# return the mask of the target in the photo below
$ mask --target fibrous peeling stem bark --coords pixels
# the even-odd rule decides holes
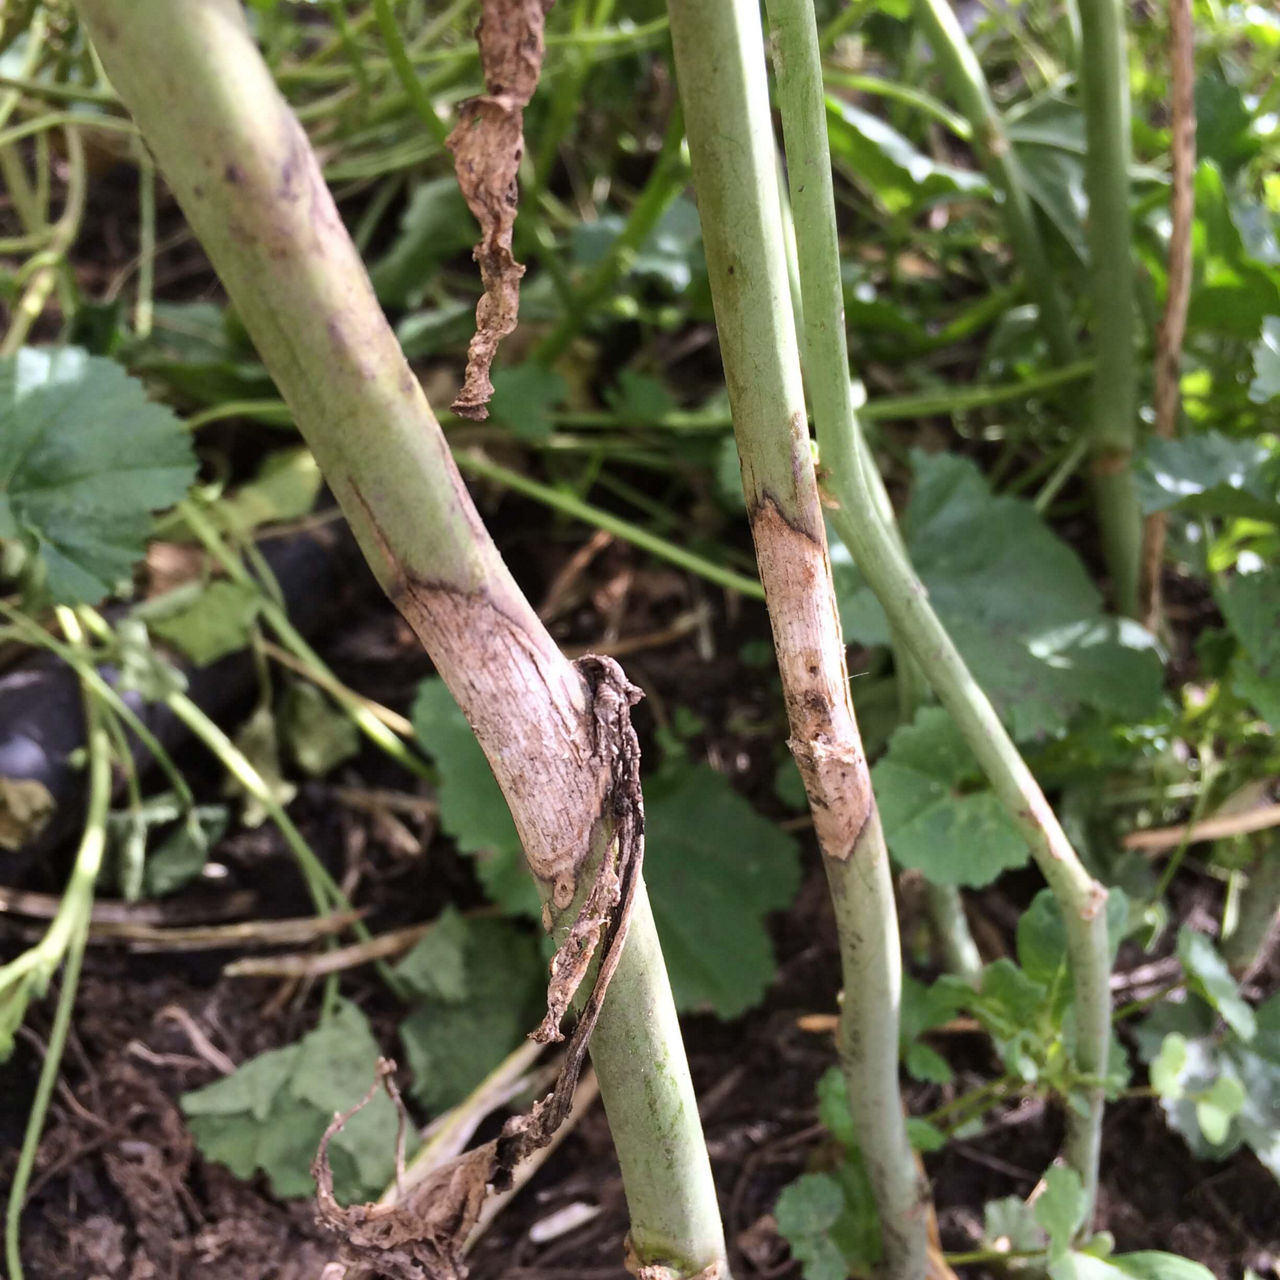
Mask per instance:
[[[464,385],[451,406],[455,414],[483,421],[493,390],[490,371],[500,340],[516,328],[520,282],[526,268],[513,257],[513,237],[518,198],[517,175],[524,151],[523,112],[537,87],[543,59],[545,18],[553,0],[484,0],[477,37],[487,93],[461,103],[458,122],[445,144],[453,154],[460,188],[483,233],[474,255],[480,267],[484,291],[476,310],[477,330],[470,343]]]
[[[852,703],[804,406],[797,338],[789,295],[759,10],[755,0],[669,0],[674,52],[721,350],[761,580],[764,585],[790,729],[790,744],[804,781],[838,920],[845,992],[839,1049],[856,1131],[880,1213],[887,1275],[895,1280],[921,1280],[927,1267],[926,1194],[906,1134],[898,1076],[900,952],[889,862]]]
[[[457,1280],[465,1274],[462,1255],[488,1193],[506,1190],[517,1166],[534,1151],[549,1144],[568,1114],[596,1024],[625,942],[643,857],[643,811],[639,779],[639,749],[629,710],[641,696],[612,659],[591,655],[576,663],[592,692],[596,755],[607,762],[610,781],[597,822],[604,828],[605,856],[600,860],[592,886],[552,959],[547,1016],[532,1037],[543,1042],[562,1039],[560,1024],[598,951],[599,962],[590,993],[573,1028],[554,1088],[526,1114],[509,1119],[496,1139],[465,1153],[432,1172],[397,1204],[365,1204],[344,1208],[335,1200],[327,1143],[355,1111],[334,1118],[313,1161],[321,1222],[342,1236],[351,1276],[387,1275],[399,1280]],[[378,1079],[390,1085],[389,1069],[380,1065]]]
[[[670,990],[639,866],[640,817],[634,782],[635,749],[626,725],[631,689],[607,660],[567,661],[523,596],[479,518],[424,394],[387,324],[306,139],[255,47],[238,0],[77,0],[100,55],[293,414],[379,580],[413,627],[476,733],[508,803],[554,930],[567,939],[550,992],[551,1022],[557,1024],[592,939],[603,932],[601,976],[584,1005],[569,1053],[579,1061],[594,1019],[591,1053],[623,1174],[637,1258],[686,1278],[724,1262],[725,1248],[711,1173]],[[536,1141],[564,1106],[562,1088],[501,1140],[514,1148]],[[469,1218],[476,1173],[492,1155],[480,1153],[472,1166],[453,1170],[455,1221]],[[452,1248],[444,1222],[421,1248],[445,1276]],[[493,85],[527,99],[532,83]],[[634,904],[625,947],[621,946],[627,900]]]

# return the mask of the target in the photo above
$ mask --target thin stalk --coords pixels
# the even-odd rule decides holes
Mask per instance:
[[[1037,309],[1040,326],[1055,363],[1066,366],[1077,357],[1065,304],[1052,271],[1017,157],[992,98],[981,67],[948,0],[915,0],[915,13],[936,58],[943,78],[971,127],[975,155],[1001,198],[1001,208],[1009,238]]]
[[[405,46],[395,15],[391,0],[373,0],[373,7],[391,65],[415,111],[436,143],[443,147],[448,134],[448,128],[438,115]]]
[[[925,884],[925,896],[931,924],[946,968],[977,989],[981,984],[983,962],[968,924],[964,909],[963,898],[958,886],[938,884],[926,879]]]
[[[1223,940],[1222,953],[1239,981],[1247,981],[1267,959],[1269,948],[1280,928],[1280,845],[1273,832],[1265,832],[1257,839],[1257,853],[1247,871],[1247,881],[1240,894],[1235,929]]]
[[[725,588],[755,599],[764,599],[764,591],[759,582],[652,533],[644,527],[615,516],[564,491],[538,482],[493,461],[476,450],[458,453],[456,460],[462,471],[489,479],[537,500],[558,511],[602,529],[656,556]]]
[[[270,628],[295,657],[317,674],[316,683],[323,686],[369,740],[392,759],[417,776],[433,779],[435,775],[423,759],[357,694],[336,678],[328,667],[292,624],[283,605],[271,595],[264,585],[253,578],[242,561],[228,546],[217,529],[193,501],[180,503],[181,516],[231,579],[260,593],[259,607]]]
[[[866,421],[898,420],[930,415],[959,413],[1050,393],[1085,379],[1093,374],[1096,365],[1091,361],[1077,361],[1060,368],[1005,385],[950,388],[944,391],[916,393],[895,397],[882,397],[869,401],[860,411],[860,417]]]
[[[611,804],[617,743],[603,742],[595,691],[585,669],[564,658],[509,572],[475,510],[423,391],[394,340],[303,131],[271,80],[236,0],[81,0],[78,6],[112,80],[138,121],[164,175],[218,274],[385,590],[411,623],[475,732],[509,804],[551,925],[563,932],[618,833]],[[723,1231],[667,977],[641,885],[624,949],[593,1037],[592,1054],[620,1158],[639,1265],[668,1267],[679,1278],[726,1265]],[[661,1068],[637,1087],[637,1062]]]
[[[1169,0],[1169,50],[1171,69],[1172,152],[1167,294],[1157,337],[1153,434],[1160,438],[1175,437],[1181,405],[1181,361],[1191,289],[1196,137],[1194,27],[1190,0]],[[1161,612],[1161,572],[1164,557],[1166,513],[1161,510],[1146,517],[1143,531],[1140,615],[1148,629],[1154,630],[1159,624]]]
[[[137,338],[144,340],[150,337],[154,318],[154,279],[156,248],[156,186],[154,165],[144,147],[138,145],[137,152],[139,171],[139,239],[138,274],[134,318],[134,331]]]
[[[790,301],[760,16],[755,0],[669,0],[677,80],[685,115],[703,237],[747,506],[774,637],[791,734],[789,744],[804,781],[836,911],[845,991],[839,1045],[855,1128],[879,1209],[887,1275],[912,1280],[924,1275],[927,1254],[925,1192],[906,1133],[897,1073],[901,957],[888,856],[852,704],[804,406],[797,338]],[[770,6],[771,19],[778,37],[782,15]],[[840,392],[848,403],[848,373]]]
[[[39,989],[64,955],[63,979],[53,1022],[6,1205],[5,1230],[5,1256],[10,1280],[24,1280],[20,1254],[20,1220],[41,1134],[69,1030],[92,908],[94,888],[102,863],[111,790],[111,754],[102,707],[97,695],[86,684],[83,688],[88,762],[88,804],[84,827],[73,868],[55,918],[44,938],[28,955],[36,955]],[[84,639],[72,613],[60,611],[69,643],[78,647]]]
[[[76,239],[83,214],[87,183],[87,174],[83,145],[78,127],[67,127],[65,131],[69,172],[65,207],[54,227],[47,246],[34,261],[38,264],[13,311],[9,326],[0,345],[0,358],[14,356],[24,342],[31,328],[43,312],[65,263],[65,256]]]
[[[880,482],[862,439],[848,392],[850,378],[841,317],[842,297],[826,122],[811,14],[795,0],[784,0],[777,8],[796,5],[795,29],[779,20],[780,88],[795,80],[787,139],[810,358],[810,380],[821,456],[830,476],[829,487],[836,501],[830,518],[883,607],[895,634],[903,640],[975,753],[994,790],[1022,832],[1064,912],[1075,989],[1077,1065],[1081,1074],[1095,1078],[1104,1072],[1109,1040],[1108,958],[1103,888],[1087,874],[1031,773],[934,612],[893,528],[881,516]],[[1090,1207],[1096,1191],[1103,1093],[1094,1086],[1088,1092],[1087,1117],[1071,1110],[1067,1158],[1082,1178]]]
[[[914,108],[948,129],[954,136],[967,143],[972,141],[974,131],[969,121],[923,90],[898,81],[840,70],[826,69],[824,76],[827,85],[886,98]]]
[[[948,968],[976,987],[981,979],[982,961],[967,922],[959,887],[925,881],[925,903],[932,927]],[[808,378],[811,368],[795,224],[781,156],[779,160],[780,199],[790,294],[800,342],[802,368]],[[802,112],[804,83],[797,84],[793,72],[795,59],[786,62],[785,53],[806,53],[803,38],[797,41],[789,9],[783,19],[772,17],[786,35],[779,35],[775,48],[784,130],[803,128]],[[890,638],[893,655],[901,721],[909,723],[917,710],[930,696],[929,686],[903,638],[894,631]],[[855,414],[854,421],[857,445],[862,454],[866,474],[873,479],[876,514],[901,542],[901,532],[897,525],[891,499]],[[816,327],[820,355],[826,355],[825,325],[818,319]],[[800,186],[805,179],[797,173],[795,181]]]
[[[676,110],[671,116],[661,149],[642,191],[632,208],[623,228],[581,288],[574,293],[572,302],[557,325],[535,348],[535,358],[549,365],[562,354],[579,331],[584,320],[613,288],[619,276],[629,270],[636,254],[648,238],[685,183],[686,173],[682,156],[683,120]]]
[[[1086,180],[1089,208],[1087,223],[1094,302],[1094,347],[1097,364],[1093,390],[1091,440],[1092,486],[1115,608],[1128,617],[1138,617],[1142,527],[1131,464],[1136,441],[1137,377],[1129,169],[1131,153],[1130,106],[1124,6],[1122,0],[1079,0],[1081,35],[1080,78],[1087,136]]]

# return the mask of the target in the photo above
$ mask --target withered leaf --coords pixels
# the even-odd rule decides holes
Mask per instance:
[[[452,406],[454,413],[476,420],[486,419],[493,388],[489,374],[500,340],[514,330],[517,322],[520,280],[526,268],[515,261],[511,248],[518,199],[517,174],[523,154],[523,112],[537,85],[543,60],[545,19],[552,0],[484,0],[477,38],[487,93],[462,103],[458,123],[445,143],[453,155],[460,189],[483,234],[474,251],[485,290],[476,310],[476,331],[470,343],[464,384]]]

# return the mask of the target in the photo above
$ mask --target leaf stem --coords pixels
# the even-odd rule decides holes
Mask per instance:
[[[598,749],[594,703],[583,673],[563,656],[521,592],[478,516],[424,393],[391,332],[301,127],[271,79],[238,4],[196,0],[78,0],[78,7],[114,84],[138,120],[162,171],[290,409],[379,581],[415,630],[474,730],[513,812],[529,867],[544,894],[568,906],[612,825],[600,814],[610,769]],[[638,889],[628,938],[598,1021],[591,1051],[619,1155],[639,1265],[675,1268],[681,1277],[727,1268],[723,1230],[670,988],[643,888]],[[195,728],[192,707],[178,703]]]
[[[836,913],[845,991],[839,1039],[853,1122],[879,1210],[888,1277],[919,1280],[926,1265],[925,1193],[906,1134],[898,1077],[898,1022],[901,958],[889,860],[853,709],[804,407],[799,349],[791,302],[759,8],[754,0],[669,0],[677,79],[685,114],[707,264],[747,503],[782,682],[792,751],[804,780]],[[768,4],[780,65],[787,74],[811,76],[821,111],[822,89],[812,8],[805,0]],[[802,64],[795,41],[806,23],[813,59]],[[789,80],[780,79],[784,123],[791,144]],[[807,162],[787,147],[793,183]],[[840,394],[849,402],[847,368]],[[807,316],[807,340],[813,341],[813,319]]]
[[[1094,304],[1094,348],[1097,363],[1093,391],[1091,432],[1092,484],[1113,600],[1118,611],[1131,618],[1139,615],[1142,525],[1131,466],[1137,431],[1137,370],[1135,345],[1134,274],[1130,204],[1131,127],[1125,20],[1123,0],[1079,0],[1081,35],[1080,77],[1087,139],[1086,186],[1089,202],[1087,225]]]
[[[10,1280],[24,1280],[20,1254],[20,1220],[40,1138],[69,1031],[92,908],[94,887],[102,864],[111,787],[111,750],[98,694],[85,684],[83,690],[88,760],[88,803],[85,824],[71,874],[55,917],[43,940],[27,954],[39,953],[35,970],[38,991],[65,955],[65,966],[54,1019],[7,1201],[5,1221],[5,1256]],[[71,610],[58,610],[67,640],[75,647],[83,646],[83,636]]]
[[[1002,197],[1001,208],[1010,240],[1038,312],[1038,320],[1055,363],[1062,367],[1076,360],[1076,348],[1068,321],[1068,312],[1050,265],[1018,159],[991,96],[986,79],[949,0],[915,0],[915,15],[932,48],[945,82],[971,126],[973,150],[992,184]]]
[[[821,455],[836,504],[829,516],[881,604],[893,630],[906,645],[976,755],[995,792],[1027,840],[1035,858],[1064,912],[1075,990],[1077,1067],[1086,1075],[1103,1074],[1111,1029],[1104,889],[1088,875],[1008,733],[936,615],[896,533],[883,516],[882,483],[863,440],[849,394],[848,356],[840,321],[842,297],[828,145],[819,84],[815,81],[795,113],[805,112],[806,124],[789,159],[797,225],[812,394]],[[1103,1096],[1100,1089],[1091,1090],[1087,1117],[1071,1114],[1068,1159],[1082,1178],[1090,1206],[1096,1190]],[[814,55],[794,52],[782,58],[785,77],[797,76]]]

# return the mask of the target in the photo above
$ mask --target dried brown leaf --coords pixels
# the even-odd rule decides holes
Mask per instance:
[[[485,290],[476,310],[476,331],[470,343],[464,385],[451,406],[455,414],[477,420],[486,419],[493,388],[489,373],[501,339],[516,328],[520,282],[526,268],[515,261],[511,247],[518,199],[517,175],[523,154],[523,111],[537,86],[543,60],[545,18],[552,0],[484,0],[477,38],[487,93],[462,103],[458,123],[447,141],[463,196],[483,233],[474,251]]]

